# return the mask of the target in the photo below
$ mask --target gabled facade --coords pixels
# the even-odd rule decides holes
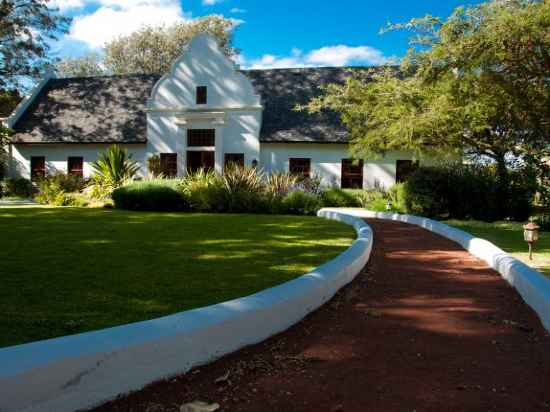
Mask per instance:
[[[147,158],[159,154],[166,174],[177,177],[199,168],[210,168],[221,174],[228,163],[260,167],[267,172],[284,171],[320,176],[325,184],[346,187],[389,187],[406,174],[411,162],[407,154],[393,153],[380,160],[352,163],[349,159],[348,134],[335,113],[309,114],[295,111],[296,105],[304,104],[319,93],[319,85],[343,82],[351,73],[347,68],[314,68],[242,71],[219,49],[215,40],[207,35],[199,35],[193,39],[180,58],[175,61],[170,72],[162,77],[154,75],[137,75],[68,79],[45,78],[6,122],[16,131],[10,148],[10,175],[26,177],[39,176],[59,171],[78,174],[88,177],[99,152],[116,143],[124,146],[141,165],[140,175],[147,176]]]

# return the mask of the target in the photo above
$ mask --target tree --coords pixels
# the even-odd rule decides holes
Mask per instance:
[[[107,74],[106,70],[102,67],[102,59],[98,53],[92,52],[77,58],[66,58],[56,63],[56,71],[58,76],[63,78],[76,77],[82,77],[99,76]]]
[[[21,101],[22,97],[18,90],[14,89],[10,89],[6,90],[0,90],[0,117],[8,117],[13,111],[19,103]]]
[[[329,85],[320,97],[312,100],[306,109],[313,112],[329,108],[339,113],[352,135],[352,152],[358,157],[382,155],[391,150],[408,150],[421,155],[435,153],[464,153],[493,160],[496,164],[501,185],[506,186],[508,179],[508,164],[511,159],[536,163],[539,171],[545,170],[542,162],[549,157],[550,118],[550,2],[530,0],[496,0],[473,7],[459,8],[445,21],[430,15],[402,24],[389,25],[386,30],[407,30],[413,33],[411,46],[398,71],[388,68],[371,74],[368,79],[357,75],[342,85]]]
[[[51,61],[48,57],[49,41],[57,39],[58,35],[67,32],[70,19],[59,15],[56,9],[48,8],[48,0],[0,0],[0,87],[19,85],[23,77],[37,77]]]
[[[114,74],[140,73],[145,74],[156,73],[167,73],[175,59],[180,56],[185,47],[196,34],[205,32],[210,34],[218,40],[220,46],[228,56],[232,56],[237,52],[232,46],[232,34],[235,24],[232,20],[213,15],[187,23],[182,23],[167,27],[145,27],[127,36],[120,37],[106,44],[104,48],[105,57],[103,63],[108,72]]]

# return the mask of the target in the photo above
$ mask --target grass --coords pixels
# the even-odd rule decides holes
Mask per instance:
[[[523,223],[513,222],[500,222],[488,223],[476,221],[470,221],[450,220],[445,222],[450,225],[470,233],[478,237],[483,238],[493,243],[512,255],[546,275],[550,278],[550,233],[546,232],[540,232],[539,236],[539,240],[535,245],[534,250],[533,261],[529,261],[528,250],[528,246],[523,237]]]
[[[220,302],[251,294],[297,277],[338,255],[350,245],[355,236],[353,228],[336,222],[310,217],[281,216],[137,213],[114,210],[58,208],[11,208],[0,208],[0,347],[139,321]]]

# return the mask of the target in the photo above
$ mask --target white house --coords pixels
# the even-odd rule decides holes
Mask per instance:
[[[348,134],[335,113],[312,115],[294,110],[296,105],[305,103],[320,92],[318,85],[342,82],[351,72],[345,68],[315,68],[256,70],[241,70],[219,49],[215,40],[207,35],[197,35],[172,67],[171,72],[161,77],[156,75],[133,75],[59,79],[52,76],[45,78],[8,118],[7,123],[15,132],[9,151],[9,167],[11,176],[32,177],[60,171],[90,176],[92,163],[100,152],[112,144],[123,145],[141,165],[141,175],[147,176],[147,158],[159,153],[166,174],[179,176],[201,167],[214,169],[221,174],[229,162],[260,166],[266,171],[290,171],[322,177],[324,183],[352,187],[390,186],[403,177],[411,166],[410,155],[394,153],[382,159],[353,164],[349,159]]]

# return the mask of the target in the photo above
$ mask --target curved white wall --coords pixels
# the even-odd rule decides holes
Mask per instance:
[[[429,219],[415,216],[367,211],[362,209],[334,209],[328,208],[320,211],[318,216],[329,216],[337,212],[356,217],[365,218],[375,218],[398,221],[416,225],[438,234],[456,242],[473,255],[483,260],[492,268],[501,274],[503,278],[515,288],[527,304],[535,310],[545,328],[550,332],[550,280],[537,271],[511,256],[487,240],[475,237],[468,233],[439,222]]]
[[[290,327],[333,297],[339,289],[354,279],[369,259],[372,246],[372,231],[361,219],[336,212],[325,212],[325,216],[354,226],[358,237],[349,249],[334,259],[303,276],[278,286],[244,298],[148,321],[77,335],[0,349],[0,411],[50,411],[61,412],[92,407],[129,391],[137,390],[154,381],[183,373],[196,366],[206,363],[245,346],[259,342]]]

